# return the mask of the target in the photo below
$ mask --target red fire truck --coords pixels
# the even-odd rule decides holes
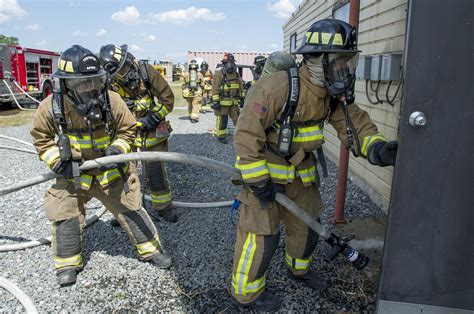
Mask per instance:
[[[59,52],[48,51],[29,48],[24,48],[20,46],[13,46],[0,44],[0,104],[14,101],[13,97],[8,88],[9,86],[15,98],[19,100],[26,98],[25,92],[35,98],[41,99],[52,93],[55,84],[52,75],[57,68],[57,64],[60,54]]]

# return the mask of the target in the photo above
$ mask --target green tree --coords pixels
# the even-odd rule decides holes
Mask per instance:
[[[0,43],[1,43],[9,45],[18,45],[19,43],[19,41],[17,37],[9,37],[2,34],[0,34]]]

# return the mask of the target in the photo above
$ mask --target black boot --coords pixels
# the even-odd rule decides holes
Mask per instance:
[[[116,218],[112,218],[110,221],[111,226],[116,227],[120,227],[120,224]]]
[[[173,223],[178,221],[178,217],[173,208],[174,207],[171,207],[164,210],[157,211],[158,215],[168,222],[173,222]]]
[[[307,285],[309,287],[313,288],[313,289],[322,291],[326,289],[329,285],[325,276],[317,274],[316,272],[310,270],[306,273],[303,275],[296,275],[291,272],[292,271],[288,269],[288,277],[294,280],[300,281]]]
[[[227,144],[228,142],[226,138],[218,138],[218,141],[223,144]]]
[[[233,296],[231,301],[240,308],[246,310],[254,310],[258,312],[262,312],[277,311],[281,306],[282,301],[280,297],[272,294],[268,292],[264,291],[256,300],[250,303],[246,304],[242,304],[237,301]]]
[[[57,273],[57,279],[60,286],[63,287],[70,286],[75,284],[77,279],[77,270],[73,268],[72,269],[68,269],[61,271]]]
[[[167,269],[171,267],[172,261],[170,256],[160,253],[159,253],[155,255],[148,261],[153,265],[163,269]]]

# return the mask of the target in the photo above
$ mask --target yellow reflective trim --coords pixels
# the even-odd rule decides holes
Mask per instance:
[[[224,84],[223,86],[223,90],[239,89],[241,88],[240,83],[232,83],[230,84]]]
[[[319,44],[319,38],[318,34],[320,33],[316,32],[307,32],[309,33],[305,33],[308,35],[307,40],[308,43],[311,44]],[[308,41],[309,39],[309,43]]]
[[[60,158],[60,154],[59,149],[57,146],[54,146],[41,155],[40,158],[43,161],[51,168],[53,167],[56,161]]]
[[[270,163],[267,163],[267,166],[270,173],[271,178],[273,179],[284,180],[290,182],[294,181],[295,175],[295,166],[291,164],[287,166],[288,165],[282,165]]]
[[[140,255],[144,255],[152,253],[160,248],[160,242],[158,237],[156,236],[150,241],[139,244],[136,245],[137,250]]]
[[[298,128],[297,133],[293,138],[293,142],[297,142],[301,143],[306,142],[320,141],[324,140],[323,130],[318,126],[320,125],[316,125],[314,126],[304,127]]]
[[[83,262],[82,261],[82,254],[78,254],[71,257],[66,258],[62,258],[57,256],[53,256],[53,259],[55,263],[54,267],[55,269],[59,269],[67,267],[75,267],[82,266]]]
[[[71,61],[67,61],[62,59],[59,59],[58,62],[58,68],[62,71],[72,73],[74,73],[74,69]]]
[[[290,267],[297,270],[303,270],[308,269],[312,260],[312,256],[311,256],[307,259],[299,259],[291,257],[288,253],[286,253],[285,257],[286,265]]]
[[[333,34],[334,33],[321,33],[321,38],[322,44],[329,44],[331,38]]]
[[[97,147],[97,148],[102,149],[107,148],[110,144],[110,137],[108,136],[92,140],[90,136],[88,135],[84,135],[76,136],[68,134],[68,139],[69,137],[71,147],[78,150],[85,149],[92,149],[93,145],[92,141],[94,141]]]
[[[97,181],[98,181],[101,186],[105,186],[109,184],[115,180],[120,177],[120,173],[117,168],[112,169],[104,171],[102,174],[96,176]],[[125,173],[128,171],[128,166],[127,166],[123,168]]]
[[[220,100],[220,105],[223,106],[227,106],[238,105],[240,104],[240,100]]]
[[[341,34],[340,33],[336,33],[334,37],[333,42],[332,44],[335,45],[343,45],[343,39]]]
[[[171,192],[166,194],[160,195],[159,195],[151,193],[151,199],[152,203],[156,203],[160,204],[167,203],[172,201],[172,194]]]
[[[122,139],[117,139],[110,145],[114,145],[117,146],[125,153],[130,153],[131,151],[131,147],[127,142]]]
[[[380,133],[377,133],[377,134],[369,136],[364,137],[363,142],[361,149],[361,154],[366,157],[368,153],[368,150],[371,145],[376,142],[382,141],[383,142],[387,142],[386,138]]]
[[[144,145],[146,148],[150,148],[155,146],[167,140],[167,137],[158,138],[156,137],[149,137],[144,140],[143,139],[142,137],[136,137],[133,144],[136,147],[142,147],[142,143],[144,143]]]
[[[297,170],[297,173],[301,179],[303,183],[307,183],[314,182],[316,179],[316,167],[314,166],[309,167],[311,168]]]
[[[234,276],[236,280],[233,280],[233,284],[234,292],[239,295],[246,295],[246,288],[248,280],[248,277],[253,260],[254,255],[256,250],[256,234],[249,232],[246,240],[243,247],[242,253],[237,266],[236,273],[232,276]]]
[[[212,100],[215,101],[219,101],[220,100],[220,96],[218,95],[212,95]]]
[[[236,168],[240,169],[241,170],[250,170],[261,167],[262,166],[266,166],[267,163],[266,160],[261,160],[256,162],[245,164],[236,164]],[[240,161],[240,158],[237,160]]]
[[[158,113],[161,117],[163,119],[170,113],[168,109],[162,104],[158,103],[152,110],[154,112]]]
[[[242,178],[245,180],[257,178],[261,176],[268,175],[269,173],[266,160],[262,160],[255,162],[247,164],[240,164],[240,157],[239,157],[236,162],[235,167],[241,171]]]

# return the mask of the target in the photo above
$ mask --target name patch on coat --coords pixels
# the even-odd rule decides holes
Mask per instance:
[[[253,103],[251,107],[251,110],[259,115],[263,116],[269,110],[265,106],[259,103]]]

